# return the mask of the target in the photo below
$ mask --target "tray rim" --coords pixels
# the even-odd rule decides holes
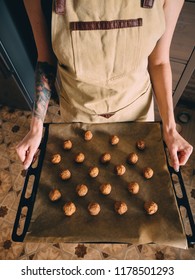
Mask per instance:
[[[40,152],[37,166],[35,168],[31,165],[28,170],[26,176],[16,215],[14,224],[12,232],[12,240],[16,242],[23,242],[29,227],[33,211],[35,201],[39,183],[41,172],[46,150],[46,146],[48,139],[49,133],[49,129],[50,125],[61,124],[71,125],[73,123],[44,123],[44,132],[43,137],[41,143],[39,147]],[[170,166],[166,149],[166,145],[163,140],[165,157],[166,157],[167,166],[171,180],[174,193],[176,200],[177,206],[181,220],[184,232],[186,236],[187,243],[189,247],[193,246],[195,243],[195,224],[186,191],[185,186],[180,168],[178,172],[177,172]],[[185,229],[184,223],[180,208],[185,207],[189,221],[192,235],[186,234]],[[28,209],[24,224],[23,230],[20,236],[17,232],[23,207],[27,207]],[[31,195],[29,198],[25,198],[27,188],[29,179],[33,174],[35,179],[33,185]],[[182,193],[182,197],[178,197],[172,175],[175,174],[178,178],[178,179]],[[161,126],[161,122],[156,121],[154,122],[146,122],[149,123],[157,123]],[[114,243],[121,243],[119,242],[111,242]],[[87,243],[92,243],[90,242],[84,242]],[[127,123],[132,123],[131,121]]]

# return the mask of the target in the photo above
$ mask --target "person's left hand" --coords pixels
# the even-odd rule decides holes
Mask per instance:
[[[179,167],[185,165],[189,158],[193,150],[193,147],[178,133],[176,129],[173,131],[169,132],[163,131],[163,137],[169,151],[170,156],[171,160],[172,166],[177,173],[179,171]]]

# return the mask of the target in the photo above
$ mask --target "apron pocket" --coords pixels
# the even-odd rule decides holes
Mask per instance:
[[[79,79],[93,80],[99,82],[104,82],[118,78],[135,68],[137,64],[139,51],[138,49],[140,38],[140,27],[142,24],[142,20],[140,17],[139,19],[121,20],[93,22],[71,22],[70,24],[74,61],[76,74]]]

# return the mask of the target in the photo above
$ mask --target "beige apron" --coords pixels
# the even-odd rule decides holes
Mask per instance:
[[[130,121],[154,121],[154,116],[153,101],[151,84],[147,68],[148,64],[148,58],[165,29],[165,24],[163,6],[164,0],[95,0],[91,1],[87,0],[54,0],[52,16],[52,42],[53,48],[58,60],[58,85],[59,89],[61,114],[65,122],[77,122],[96,123]]]

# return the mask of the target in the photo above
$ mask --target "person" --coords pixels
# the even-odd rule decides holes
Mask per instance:
[[[193,150],[192,146],[177,132],[172,99],[172,77],[169,54],[170,46],[174,31],[184,0],[95,0],[91,1],[81,0],[53,0],[51,40],[50,35],[40,0],[23,0],[30,21],[38,53],[35,78],[36,92],[31,124],[29,132],[19,144],[16,149],[25,169],[29,167],[38,148],[42,137],[43,125],[49,102],[52,92],[58,87],[61,115],[65,122],[77,122],[96,123],[132,121],[154,121],[153,92],[155,96],[162,121],[162,127],[164,140],[168,148],[173,167],[178,172],[180,165],[185,165]],[[57,67],[57,83],[55,80]]]

